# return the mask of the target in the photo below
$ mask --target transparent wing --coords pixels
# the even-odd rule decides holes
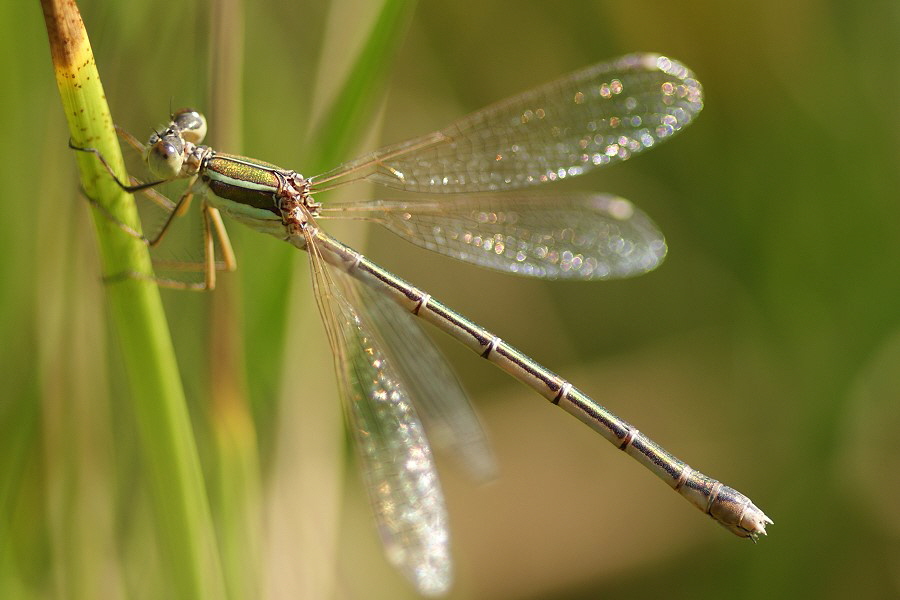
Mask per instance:
[[[366,218],[381,224],[396,234],[421,247],[477,265],[509,273],[552,279],[602,279],[635,276],[653,269],[661,263],[666,253],[665,238],[649,217],[626,200],[607,194],[542,194],[520,195],[497,194],[457,197],[424,202],[368,201],[357,204],[341,204],[323,209],[323,216],[349,216],[369,214]]]
[[[387,147],[313,178],[313,189],[327,189],[341,183],[362,178],[396,189],[417,192],[474,192],[507,190],[574,176],[629,157],[659,144],[689,124],[702,108],[702,88],[689,69],[675,61],[655,54],[633,54],[595,65],[473,113],[436,132]]]
[[[457,460],[470,476],[479,481],[487,481],[497,473],[496,462],[480,422],[467,396],[449,363],[411,315],[393,301],[367,286],[352,280],[358,287],[368,322],[377,325],[377,333],[384,342],[388,353],[408,387],[423,420],[432,446],[446,451]]]
[[[357,448],[364,481],[388,560],[424,594],[435,595],[447,591],[451,580],[451,567],[446,510],[431,452],[420,421],[394,366],[382,350],[376,338],[351,301],[353,288],[340,289],[330,275],[308,229],[306,235],[317,302],[324,321],[334,356],[337,375],[349,426]]]

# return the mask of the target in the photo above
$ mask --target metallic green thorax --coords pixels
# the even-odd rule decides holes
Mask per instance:
[[[278,173],[286,171],[274,165],[240,156],[221,153],[216,153],[209,159],[201,173],[201,178],[216,196],[250,208],[262,209],[280,215],[276,195],[283,185]]]

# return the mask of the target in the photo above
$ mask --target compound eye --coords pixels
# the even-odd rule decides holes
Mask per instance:
[[[180,174],[184,159],[184,143],[181,138],[174,136],[163,136],[149,147],[146,158],[148,166],[153,175],[164,180],[175,178]]]
[[[207,130],[207,125],[205,117],[198,111],[191,109],[181,109],[172,116],[172,124],[181,134],[186,141],[196,144],[201,143],[205,137]]]

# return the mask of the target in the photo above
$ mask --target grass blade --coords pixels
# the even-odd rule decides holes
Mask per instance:
[[[223,585],[205,487],[170,338],[157,287],[151,280],[124,277],[105,286],[112,324],[127,373],[130,397],[140,436],[140,447],[149,471],[160,548],[169,574],[171,596],[189,599],[222,598]],[[56,78],[74,145],[98,148],[123,180],[122,159],[88,38],[75,3],[58,0],[42,0]],[[130,273],[153,274],[146,246],[125,233],[99,210],[93,212],[103,272],[108,278]],[[118,188],[92,154],[76,153],[84,193],[101,205],[116,219],[137,230],[137,215],[131,197]]]

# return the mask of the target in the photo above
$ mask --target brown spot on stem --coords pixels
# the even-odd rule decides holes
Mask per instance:
[[[75,66],[75,57],[79,54],[79,50],[87,39],[81,15],[74,0],[41,0],[41,3],[47,29],[53,63],[57,70],[72,71]]]

